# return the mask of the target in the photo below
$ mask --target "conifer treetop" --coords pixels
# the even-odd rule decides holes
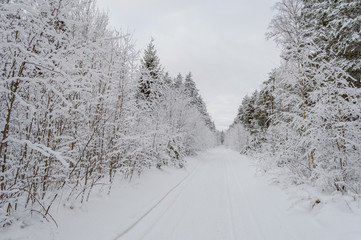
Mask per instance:
[[[160,59],[159,58],[157,54],[157,50],[155,48],[154,42],[154,38],[151,38],[151,40],[144,52],[144,56],[141,60],[141,67],[144,69],[148,70],[153,78],[157,78],[161,71]]]

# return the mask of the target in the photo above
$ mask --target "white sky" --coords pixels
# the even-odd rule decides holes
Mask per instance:
[[[242,99],[245,95],[249,94],[259,87],[262,82],[268,79],[268,74],[271,70],[279,65],[279,52],[274,42],[265,40],[265,32],[274,12],[270,9],[278,0],[180,0],[176,1],[168,0],[98,0],[98,6],[102,9],[109,11],[111,26],[133,33],[137,49],[144,49],[153,37],[163,67],[174,77],[179,73],[184,76],[191,71],[198,88],[207,105],[207,109],[215,122],[217,129],[221,130],[226,129],[233,122]]]

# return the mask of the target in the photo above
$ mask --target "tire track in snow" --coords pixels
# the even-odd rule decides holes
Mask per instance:
[[[232,239],[236,239],[236,235],[235,218],[233,212],[233,205],[231,201],[230,186],[229,188],[230,183],[229,176],[227,173],[226,165],[225,161],[227,161],[228,160],[223,160],[222,163],[222,167],[223,175],[226,191],[227,199],[228,211],[231,218],[232,232]]]
[[[252,210],[252,206],[244,191],[244,189],[240,184],[239,179],[236,173],[234,173],[234,165],[233,168],[230,165],[230,160],[227,160],[226,167],[228,174],[232,179],[233,191],[234,196],[238,196],[241,197],[242,203],[241,202],[238,204],[244,204],[247,212],[247,219],[250,220],[251,225],[253,229],[253,231],[252,232],[258,237],[255,239],[266,239],[261,227],[253,211]],[[236,207],[238,208],[234,210],[236,210],[240,211],[240,208]]]
[[[183,185],[183,187],[178,190],[180,191],[175,191],[174,194],[176,194],[172,201],[167,204],[165,202],[166,199],[163,199],[162,204],[164,201],[165,206],[162,212],[158,214],[155,218],[155,219],[146,229],[143,233],[141,237],[136,239],[142,240],[143,239],[151,233],[154,228],[162,218],[177,201],[189,184],[191,177],[193,177],[200,167],[199,167],[191,173],[192,176],[187,177],[187,179],[183,179],[187,181],[184,181],[183,183],[179,183]],[[170,194],[170,191],[168,195],[169,198]]]
[[[185,184],[191,177],[195,175],[195,174],[200,168],[201,163],[199,163],[195,169],[190,173],[187,175],[179,182],[174,186],[158,201],[147,211],[138,218],[135,222],[130,225],[114,238],[112,239],[115,240],[119,240],[134,228],[158,206],[169,196],[184,183]],[[151,227],[145,234],[146,235],[156,223],[157,222],[154,222]],[[180,194],[179,193],[173,202],[170,205],[174,203],[177,199]],[[183,189],[184,190],[185,186],[178,192],[181,193]]]
[[[258,214],[258,215],[252,210],[254,209],[249,197],[251,193],[245,193],[244,181],[240,177],[240,175],[235,172],[235,169],[239,169],[234,165],[233,166],[229,166],[229,171],[234,177],[235,186],[241,194],[238,196],[242,196],[242,201],[246,202],[246,205],[250,207],[247,208],[248,217],[249,216],[251,220],[255,230],[259,229],[259,232],[257,232],[257,239],[267,239],[269,238],[269,234],[268,234],[266,229],[263,229],[258,219],[263,216]],[[293,240],[298,239],[302,239],[301,235],[302,234],[288,231],[283,231],[282,229],[282,234],[280,234],[281,237],[285,239]],[[275,215],[275,220],[278,218],[282,218],[282,215]],[[242,161],[242,159],[238,159],[238,161]],[[281,209],[278,210],[281,211]]]

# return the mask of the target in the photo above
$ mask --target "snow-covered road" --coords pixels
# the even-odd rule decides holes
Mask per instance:
[[[0,239],[65,240],[188,240],[261,240],[361,240],[361,213],[357,203],[338,198],[334,200],[329,194],[322,195],[315,193],[321,199],[321,203],[312,208],[312,203],[315,199],[315,195],[310,194],[299,186],[289,187],[287,191],[276,185],[270,183],[271,177],[256,176],[256,171],[247,157],[223,147],[218,147],[205,152],[194,158],[190,158],[187,169],[165,168],[161,170],[151,169],[139,178],[134,178],[131,183],[122,181],[114,186],[111,194],[95,193],[85,205],[80,206],[75,204],[73,208],[65,207],[58,203],[51,210],[59,225],[58,229],[52,223],[44,224],[34,222],[25,227],[20,223],[15,224],[5,231],[0,231]]]
[[[241,156],[236,152],[220,147],[202,156],[202,160],[184,181],[175,188],[145,216],[138,222],[118,235],[115,239],[133,240],[137,239],[172,240],[181,240],[242,239],[248,240],[269,239],[348,239],[361,239],[361,230],[352,233],[352,229],[357,229],[357,225],[361,228],[361,221],[348,215],[349,224],[345,224],[339,221],[345,216],[335,215],[333,221],[329,221],[332,214],[313,214],[311,209],[300,211],[296,209],[290,209],[290,198],[276,186],[271,186],[263,177],[256,177],[254,168],[249,166],[250,162],[245,156]]]

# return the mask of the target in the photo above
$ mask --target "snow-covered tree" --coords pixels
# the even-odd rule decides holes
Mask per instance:
[[[358,5],[357,1],[338,1],[328,5],[329,1],[283,0],[276,4],[277,13],[270,25],[270,31],[268,37],[273,38],[282,48],[282,59],[281,66],[272,72],[269,81],[265,82],[260,92],[256,92],[250,97],[245,97],[240,107],[237,119],[253,136],[247,147],[247,153],[254,154],[261,162],[265,169],[275,167],[281,167],[292,173],[289,178],[294,182],[308,182],[317,186],[323,190],[328,189],[355,194],[359,193],[361,180],[357,173],[361,168],[358,160],[360,156],[359,146],[361,141],[360,134],[360,99],[361,93],[357,85],[358,81],[355,70],[360,59],[357,53],[358,37],[351,37],[357,35],[357,25],[351,15],[357,19],[358,9],[352,9]],[[349,15],[344,11],[350,10]],[[230,128],[229,132],[235,131]]]
[[[304,1],[303,15],[307,18],[311,28],[316,32],[320,33],[314,41],[327,52],[326,58],[331,57],[338,60],[343,69],[347,71],[350,76],[348,81],[357,87],[361,88],[361,65],[359,60],[361,55],[361,37],[359,33],[361,17],[361,2],[357,0],[328,1],[324,0],[314,0],[310,1]]]
[[[190,103],[192,99],[184,92],[184,86],[181,79],[176,84],[170,74],[164,74],[152,40],[140,62],[138,53],[130,35],[109,28],[107,14],[98,10],[95,1],[83,0],[78,1],[66,0],[35,0],[31,1],[5,1],[0,6],[0,56],[2,60],[0,90],[0,226],[8,225],[17,220],[21,220],[36,213],[50,220],[51,207],[54,201],[87,201],[97,183],[107,184],[109,191],[117,175],[130,179],[150,167],[168,165],[182,167],[186,164],[184,156],[215,145],[215,134],[207,126],[202,114],[199,109]]]
[[[163,72],[162,68],[160,64],[160,60],[157,54],[154,43],[153,37],[145,50],[143,58],[141,60],[141,76],[139,80],[139,98],[150,99],[154,98],[155,96],[159,95],[159,88],[162,84],[164,79]]]

